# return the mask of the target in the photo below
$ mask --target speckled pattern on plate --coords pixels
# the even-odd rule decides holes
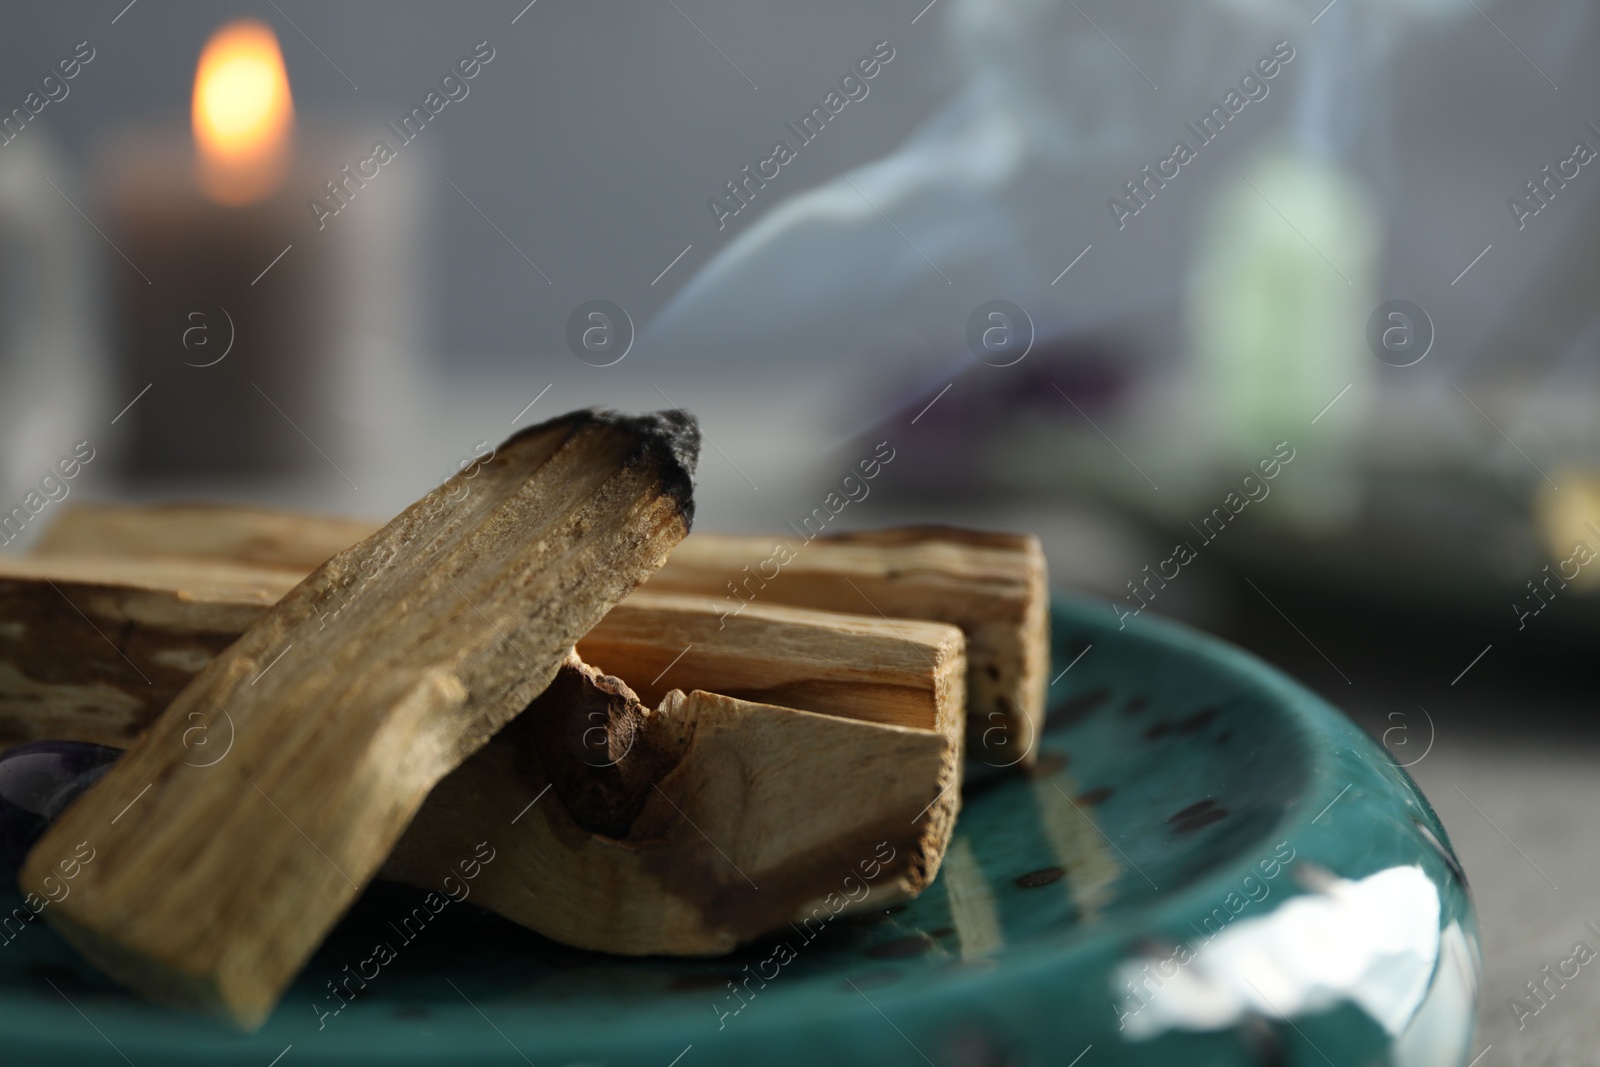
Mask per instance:
[[[260,1032],[249,1035],[143,1002],[92,971],[44,923],[6,924],[0,954],[0,1060],[7,1064],[255,1065],[362,1064],[602,1064],[692,1067],[714,1064],[1148,1065],[1299,1065],[1457,1067],[1467,1062],[1479,984],[1478,930],[1467,889],[1443,828],[1404,770],[1341,714],[1278,672],[1225,643],[1174,624],[1133,618],[1123,630],[1104,604],[1062,599],[1054,606],[1051,712],[1033,772],[970,766],[963,811],[939,880],[916,901],[805,925],[719,960],[620,959],[564,948],[463,902],[415,919],[423,893],[389,884],[372,886],[316,956]],[[337,980],[357,993],[348,1004],[331,990]],[[386,965],[373,962],[379,942],[394,950]],[[22,904],[10,890],[0,896],[7,910]]]

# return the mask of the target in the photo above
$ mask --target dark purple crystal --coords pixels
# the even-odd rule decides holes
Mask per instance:
[[[0,754],[0,867],[13,874],[55,817],[104,775],[122,754],[120,749],[84,742],[58,741],[37,741],[20,744]]]

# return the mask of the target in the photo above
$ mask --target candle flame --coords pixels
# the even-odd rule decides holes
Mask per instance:
[[[255,20],[239,20],[219,28],[206,43],[197,66],[192,108],[192,124],[197,147],[197,177],[202,192],[214,202],[234,206],[252,203],[270,196],[282,185],[289,163],[294,115],[289,83],[276,36],[268,25]]]

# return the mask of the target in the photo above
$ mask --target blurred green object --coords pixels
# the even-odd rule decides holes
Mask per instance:
[[[1364,326],[1376,300],[1374,276],[1383,253],[1378,210],[1363,185],[1332,162],[1278,151],[1253,158],[1236,182],[1224,183],[1214,209],[1206,213],[1191,267],[1186,312],[1190,327],[1194,382],[1189,408],[1197,442],[1216,465],[1248,465],[1263,447],[1278,440],[1305,441],[1309,421],[1320,411],[1319,447],[1309,460],[1319,472],[1284,488],[1281,506],[1307,525],[1348,518],[1361,501],[1351,454],[1367,422],[1377,364],[1364,342]]]
[[[1113,1065],[1392,1064],[1398,1067],[1461,1067],[1468,1059],[1480,974],[1476,917],[1445,831],[1406,773],[1345,717],[1292,681],[1232,646],[1175,624],[1137,619],[1120,630],[1104,602],[1058,601],[1053,612],[1055,683],[1038,767],[1027,775],[972,765],[956,837],[937,882],[915,902],[837,919],[810,940],[800,928],[718,960],[626,959],[566,949],[469,906],[446,911],[323,1030],[313,1009],[333,980],[422,895],[406,888],[373,886],[322,949],[260,1032],[246,1036],[142,1001],[97,975],[43,924],[25,929],[0,955],[0,1037],[8,1064],[207,1064],[290,1065],[594,1063],[694,1067],[709,1064],[1054,1064]]]

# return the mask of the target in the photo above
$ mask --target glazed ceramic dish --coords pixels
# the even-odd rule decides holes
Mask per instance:
[[[1050,716],[1033,770],[971,766],[959,825],[937,882],[916,901],[879,908],[857,882],[847,887],[865,910],[822,918],[722,959],[623,959],[566,949],[462,902],[409,924],[422,892],[374,885],[311,962],[263,1029],[251,1035],[145,1003],[93,972],[42,922],[12,931],[0,954],[0,1046],[5,1064],[281,1064],[599,1064],[692,1067],[714,1064],[968,1064],[1197,1065],[1316,1064],[1460,1067],[1469,1057],[1480,972],[1477,927],[1464,877],[1437,817],[1405,772],[1340,713],[1272,669],[1224,643],[1172,624],[1137,618],[1122,629],[1103,603],[1056,603]],[[348,1003],[332,990],[352,967],[364,970],[364,988]],[[373,947],[388,944],[393,956],[373,974]]]

